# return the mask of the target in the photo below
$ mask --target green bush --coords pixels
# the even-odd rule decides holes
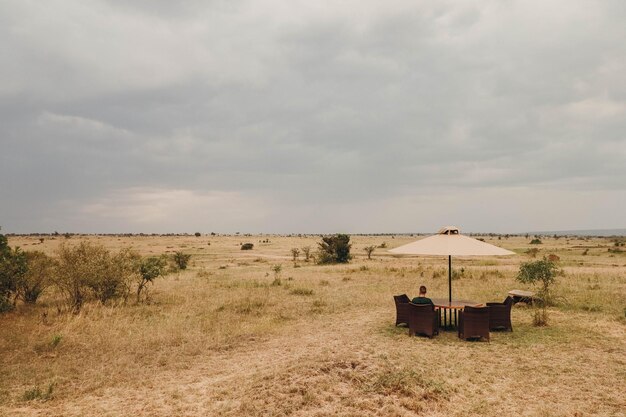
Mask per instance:
[[[178,251],[174,253],[173,258],[174,262],[179,269],[181,270],[185,270],[191,257],[191,255],[190,254],[186,254],[182,251]]]
[[[252,243],[245,243],[241,245],[241,250],[252,250],[254,246]]]
[[[142,292],[146,287],[148,283],[152,283],[158,277],[166,273],[167,260],[164,256],[158,257],[153,256],[142,259],[139,268],[136,296],[138,302],[140,301]]]
[[[8,240],[4,235],[0,235],[0,312],[4,312],[10,310],[14,307],[17,298],[18,284],[23,278],[27,271],[27,261],[25,253],[18,247],[11,249],[8,245]]]
[[[522,263],[516,279],[521,283],[534,284],[541,283],[540,296],[545,300],[549,298],[550,288],[556,279],[559,269],[554,262],[544,257],[542,260]]]
[[[530,244],[542,244],[542,241],[540,239],[536,238],[535,238],[531,240]]]
[[[348,263],[352,257],[350,253],[351,246],[350,241],[350,236],[345,234],[337,234],[335,235],[322,237],[322,242],[318,243],[319,247],[318,252],[319,252],[317,260],[318,264],[344,263]]]

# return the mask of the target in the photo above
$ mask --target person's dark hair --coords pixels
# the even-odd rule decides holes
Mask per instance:
[[[420,294],[425,294],[427,292],[427,288],[423,285],[421,286],[420,286],[419,290]]]

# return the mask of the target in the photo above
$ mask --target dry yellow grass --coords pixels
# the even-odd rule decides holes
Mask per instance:
[[[540,254],[556,253],[565,271],[554,291],[562,297],[559,305],[550,309],[550,326],[533,328],[529,309],[517,305],[513,312],[514,333],[492,333],[491,343],[462,342],[450,331],[432,339],[407,337],[407,329],[393,327],[395,311],[391,295],[405,293],[414,296],[420,283],[428,286],[430,295],[443,298],[447,293],[446,261],[442,258],[393,258],[378,248],[369,262],[362,248],[385,241],[392,248],[415,238],[353,237],[353,252],[358,257],[349,265],[323,267],[301,261],[295,269],[290,254],[291,247],[316,246],[316,238],[269,236],[270,243],[259,242],[269,237],[84,237],[113,249],[131,245],[145,255],[183,250],[193,255],[189,270],[158,279],[150,291],[150,303],[109,306],[89,304],[77,315],[57,311],[58,297],[48,293],[36,307],[21,306],[14,312],[0,316],[0,415],[5,416],[205,416],[209,415],[294,416],[368,415],[391,416],[427,415],[440,416],[482,415],[567,416],[623,416],[626,405],[626,254],[609,254],[609,240],[544,239]],[[508,290],[522,287],[513,280],[520,262],[530,259],[525,254],[507,258],[470,258],[454,260],[454,267],[465,272],[453,285],[455,296],[483,301],[502,300]],[[14,237],[9,244],[52,253],[63,237],[41,243],[35,237]],[[485,238],[489,242],[520,252],[530,247],[526,238],[499,239]],[[254,242],[253,251],[239,251],[239,243]],[[282,264],[278,281],[271,267]],[[586,256],[580,246],[592,246]]]

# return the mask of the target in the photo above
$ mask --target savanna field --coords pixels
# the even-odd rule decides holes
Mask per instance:
[[[9,246],[55,254],[61,242],[72,245],[84,240],[115,250],[130,246],[146,257],[183,251],[191,256],[188,268],[156,279],[148,288],[147,298],[138,303],[133,297],[105,305],[90,300],[76,314],[68,310],[58,292],[48,290],[34,306],[18,303],[16,310],[0,315],[0,416],[420,416],[626,416],[626,251],[617,250],[611,238],[541,238],[542,244],[530,245],[531,237],[482,237],[485,241],[516,252],[517,256],[454,258],[453,297],[486,302],[503,300],[511,289],[534,289],[514,280],[521,263],[534,259],[525,251],[538,247],[537,259],[550,254],[558,255],[561,272],[554,286],[555,305],[548,307],[548,327],[533,326],[533,308],[517,303],[512,312],[513,332],[491,332],[491,342],[461,341],[454,331],[443,331],[434,338],[409,337],[407,328],[395,326],[394,294],[417,295],[419,285],[427,285],[429,297],[447,297],[447,260],[443,257],[393,257],[385,251],[417,239],[409,236],[352,236],[352,261],[346,265],[321,265],[305,261],[303,252],[294,263],[290,249],[310,246],[314,253],[319,237],[245,236],[205,236],[109,236],[35,237],[9,237]],[[387,248],[377,248],[369,261],[363,248],[385,244]],[[253,250],[240,250],[241,243],[254,243]]]

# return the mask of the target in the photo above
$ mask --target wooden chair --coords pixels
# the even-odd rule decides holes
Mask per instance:
[[[489,327],[489,322],[490,312],[489,307],[473,307],[467,306],[459,313],[458,337],[462,339],[477,338],[483,338],[488,341],[490,340]]]
[[[427,336],[430,338],[439,333],[438,324],[438,313],[432,304],[418,304],[408,303],[409,319],[409,336],[413,336],[419,334]]]
[[[489,310],[489,330],[504,330],[513,331],[511,320],[511,310],[515,300],[512,297],[508,296],[503,303],[499,303],[491,302],[487,303]]]
[[[409,297],[405,294],[394,296],[394,300],[396,308],[396,326],[402,323],[408,325],[409,323],[409,314],[408,305],[410,301]]]

